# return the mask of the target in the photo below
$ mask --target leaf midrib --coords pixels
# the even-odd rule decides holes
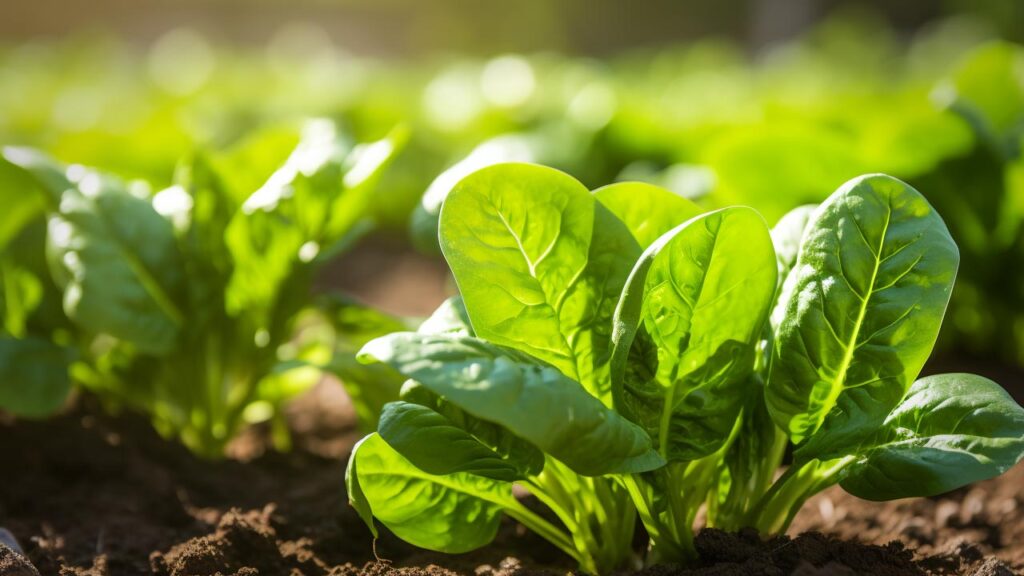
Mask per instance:
[[[571,377],[580,382],[579,368],[577,355],[566,334],[562,331],[559,311],[561,300],[555,305],[548,301],[548,294],[536,273],[536,267],[552,252],[561,232],[561,222],[559,226],[559,233],[555,235],[551,243],[536,262],[532,262],[521,240],[512,228],[501,210],[494,201],[490,199],[490,204],[509,234],[514,240],[523,258],[527,264],[530,276],[535,282],[540,293],[545,295],[544,303],[551,311],[557,327],[559,336],[565,346],[574,372]],[[585,262],[565,288],[563,294],[567,294],[577,280],[581,277],[590,262]]]
[[[881,233],[878,248],[873,254],[874,264],[871,279],[868,285],[868,293],[862,298],[857,318],[855,322],[848,342],[845,347],[844,354],[836,375],[831,381],[829,393],[824,404],[828,409],[821,412],[818,418],[817,426],[821,425],[825,415],[834,406],[840,395],[846,388],[846,375],[851,364],[858,345],[857,341],[864,321],[869,303],[874,292],[874,288],[882,261],[881,257],[892,215],[891,199],[887,197],[886,220]],[[860,225],[856,221],[855,216],[851,215],[855,225],[859,229]],[[826,312],[823,306],[822,314],[827,322]]]

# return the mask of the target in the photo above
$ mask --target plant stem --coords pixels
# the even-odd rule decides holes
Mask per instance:
[[[749,520],[758,531],[765,535],[778,534],[786,530],[797,512],[810,496],[838,482],[842,470],[855,459],[852,455],[828,461],[813,460],[792,466],[780,477],[752,511]]]

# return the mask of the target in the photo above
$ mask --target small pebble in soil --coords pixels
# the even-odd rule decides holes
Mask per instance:
[[[8,530],[6,528],[0,527],[0,544],[5,545],[9,548],[18,553],[24,555],[24,552],[14,535]]]

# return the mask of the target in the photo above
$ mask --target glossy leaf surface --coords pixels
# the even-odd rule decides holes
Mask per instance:
[[[525,355],[504,349],[474,338],[397,333],[370,342],[359,354],[364,361],[376,360],[387,364],[475,417],[500,425],[583,475],[594,475],[648,471],[664,463],[652,449],[650,439],[645,432],[591,396],[578,384],[551,367],[537,362]]]
[[[940,217],[916,190],[896,179],[880,174],[850,180],[817,209],[808,225],[797,262],[784,287],[776,313],[780,318],[766,398],[773,419],[797,444],[822,431],[803,453],[808,457],[841,451],[841,446],[874,429],[899,402],[931,352],[950,295],[959,259],[958,251]]]
[[[997,384],[983,377],[967,374],[945,374],[923,378],[914,383],[905,399],[887,418],[881,431],[857,451],[858,460],[852,464],[841,485],[850,493],[869,500],[885,500],[915,496],[932,496],[1001,474],[1024,458],[1024,410]]]
[[[699,216],[665,234],[644,253],[630,277],[616,315],[616,340],[612,366],[615,379],[616,406],[655,437],[659,452],[668,460],[691,460],[714,452],[726,441],[744,401],[744,392],[753,368],[756,347],[771,304],[776,284],[776,264],[770,236],[762,218],[749,208],[730,208]],[[633,345],[656,349],[656,362],[650,362],[646,376],[626,365],[644,362],[634,353],[630,359]]]

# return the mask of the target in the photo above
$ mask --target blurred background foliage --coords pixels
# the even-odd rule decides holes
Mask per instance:
[[[964,254],[961,275],[943,338],[946,344],[971,355],[1024,365],[1024,160],[1021,156],[1024,114],[1024,3],[1014,0],[870,1],[756,0],[619,2],[586,0],[473,3],[455,0],[208,0],[37,0],[0,7],[0,143],[37,146],[65,162],[80,163],[149,182],[153,191],[170,186],[184,159],[206,150],[229,151],[237,187],[256,189],[295,145],[298,122],[309,117],[330,117],[359,142],[380,139],[399,126],[408,131],[409,142],[382,179],[376,213],[384,228],[403,235],[410,221],[414,244],[431,251],[433,218],[447,188],[474,167],[501,160],[536,161],[562,168],[593,187],[619,179],[649,180],[710,206],[753,204],[771,223],[792,207],[820,200],[852,175],[881,171],[903,178],[924,192],[947,220]]]

